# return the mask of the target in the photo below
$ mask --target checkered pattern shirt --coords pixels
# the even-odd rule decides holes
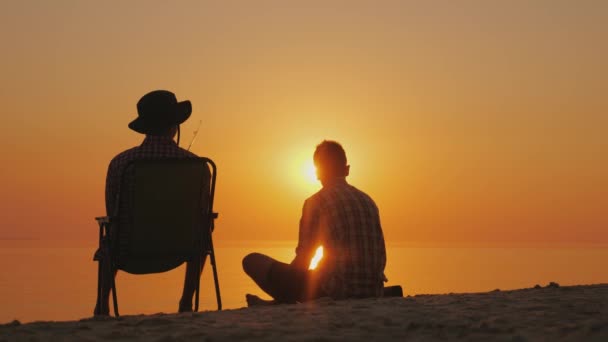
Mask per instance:
[[[179,147],[172,138],[165,136],[147,136],[141,145],[127,150],[114,157],[110,163],[108,169],[106,181],[106,207],[107,215],[113,218],[113,222],[122,227],[127,227],[127,229],[120,229],[118,233],[118,247],[121,255],[128,251],[129,223],[129,217],[128,215],[131,211],[129,207],[130,200],[123,198],[119,199],[119,193],[121,193],[121,186],[125,186],[123,194],[127,194],[132,193],[134,182],[134,174],[127,169],[130,162],[143,159],[148,160],[174,158],[196,158],[196,155]],[[100,248],[95,253],[94,260],[98,260],[102,257]],[[111,229],[110,234],[115,234]]]
[[[377,206],[367,194],[350,185],[344,179],[340,179],[326,186],[305,201],[299,229],[299,241],[293,265],[301,269],[306,269],[318,246],[323,245],[324,255],[313,273],[318,273],[318,284],[325,293],[335,298],[372,297],[382,296],[386,258],[385,244]]]
[[[117,200],[121,184],[121,179],[126,167],[131,161],[145,159],[188,158],[197,157],[196,155],[179,147],[171,137],[163,136],[147,136],[141,145],[127,150],[114,157],[110,163],[108,169],[106,181],[106,210],[108,216],[115,216],[117,212],[119,204]],[[124,184],[126,186],[132,186],[133,182],[131,174],[127,174]]]

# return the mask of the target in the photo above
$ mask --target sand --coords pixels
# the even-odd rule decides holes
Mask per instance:
[[[420,295],[408,297],[336,301],[326,298],[303,304],[245,308],[218,312],[210,311],[188,314],[163,314],[126,316],[118,318],[90,318],[67,322],[37,322],[22,324],[17,321],[0,326],[0,341],[93,341],[108,340],[175,341],[232,341],[237,340],[260,341],[310,340],[319,341],[346,340],[370,341],[399,340],[424,341],[447,340],[482,341],[492,340],[501,341],[608,341],[608,284],[560,287],[554,284],[550,286],[508,291],[494,291],[486,293],[432,295]]]

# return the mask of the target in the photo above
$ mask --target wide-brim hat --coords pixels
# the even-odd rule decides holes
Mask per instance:
[[[186,101],[178,102],[175,95],[172,92],[164,90],[157,90],[148,93],[141,98],[137,104],[138,118],[129,123],[128,127],[137,132],[144,134],[157,134],[162,133],[173,126],[179,125],[184,122],[190,117],[192,110],[191,101]]]

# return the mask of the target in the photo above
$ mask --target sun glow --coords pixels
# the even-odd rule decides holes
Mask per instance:
[[[282,170],[281,178],[288,184],[290,188],[294,190],[300,200],[309,196],[320,189],[321,184],[317,178],[316,170],[312,156],[314,151],[309,148],[296,145],[285,148],[282,156],[277,159],[277,170]]]
[[[309,268],[309,270],[314,270],[317,266],[319,262],[323,257],[323,246],[319,246],[316,251],[314,256],[311,261]]]
[[[317,178],[316,168],[312,162],[308,162],[304,164],[304,172],[305,178],[309,183],[313,184],[317,184],[318,181]]]

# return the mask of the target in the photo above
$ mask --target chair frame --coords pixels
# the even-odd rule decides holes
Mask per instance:
[[[199,305],[200,281],[203,263],[201,264],[204,257],[209,256],[213,272],[214,282],[218,311],[222,309],[222,305],[219,284],[217,269],[212,237],[212,233],[214,229],[214,221],[218,218],[218,213],[213,212],[213,208],[217,171],[216,165],[211,159],[204,157],[190,158],[197,159],[211,166],[211,180],[209,194],[208,210],[206,227],[201,227],[202,237],[203,242],[197,264],[197,283],[195,291],[195,304],[194,311],[198,313]],[[99,247],[103,256],[107,259],[106,266],[106,270],[103,270],[100,261],[98,267],[98,280],[97,295],[98,301],[101,301],[102,281],[104,276],[109,276],[111,281],[111,289],[113,302],[114,316],[119,317],[118,305],[115,278],[114,274],[118,271],[117,253],[112,250],[114,241],[110,241],[111,237],[110,227],[119,216],[118,209],[116,215],[99,217],[95,218],[99,226]],[[169,162],[178,160],[182,161],[185,159],[169,158],[164,159],[143,159],[131,161],[126,165],[125,170],[132,165],[138,162],[147,161],[164,161]],[[121,185],[125,176],[124,172],[121,177]],[[98,307],[101,307],[101,303],[97,302]]]

